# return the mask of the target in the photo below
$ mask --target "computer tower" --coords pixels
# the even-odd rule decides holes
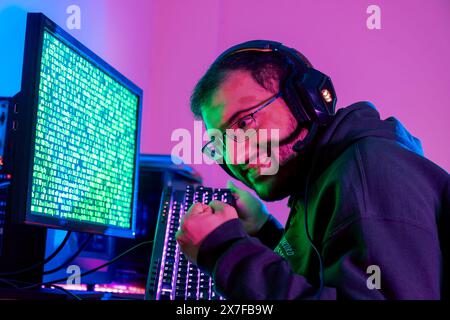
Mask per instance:
[[[9,280],[23,281],[29,283],[40,283],[42,279],[43,264],[39,264],[44,260],[46,235],[46,229],[34,226],[15,223],[14,213],[9,206],[11,196],[10,185],[13,177],[9,166],[13,160],[10,153],[12,141],[9,138],[10,130],[14,130],[14,125],[9,114],[16,112],[17,106],[17,97],[13,98],[0,98],[0,279],[5,277]],[[33,266],[29,271],[23,273],[18,271]],[[5,286],[5,281],[0,281],[0,286]]]

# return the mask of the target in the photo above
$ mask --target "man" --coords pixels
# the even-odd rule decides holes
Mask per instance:
[[[233,176],[253,189],[261,199],[272,202],[289,196],[290,216],[284,229],[255,197],[230,183],[229,187],[236,197],[236,208],[218,201],[207,204],[194,204],[184,218],[176,238],[186,256],[214,278],[217,290],[229,299],[438,299],[448,297],[449,291],[448,269],[450,192],[450,181],[448,173],[423,157],[420,142],[409,134],[395,118],[381,120],[377,111],[370,103],[360,102],[335,112],[329,105],[322,109],[312,102],[313,115],[303,90],[308,87],[308,74],[317,73],[306,58],[299,53],[274,42],[256,41],[242,44],[230,49],[216,60],[196,86],[190,103],[195,116],[202,118],[207,129],[218,129],[226,135],[208,144],[227,146],[233,139],[226,129],[278,129],[280,146],[271,148],[279,168],[274,175],[262,175],[265,164],[253,160],[259,154],[246,149],[244,163],[238,163],[224,151],[222,167]],[[331,103],[334,92],[330,85],[327,90],[316,91],[325,101]],[[301,103],[293,108],[292,90],[298,90]],[[310,112],[310,117],[298,117],[299,111]],[[301,60],[294,66],[293,59]]]

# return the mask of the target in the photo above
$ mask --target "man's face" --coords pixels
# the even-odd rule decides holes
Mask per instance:
[[[264,174],[264,170],[275,163],[263,164],[258,161],[249,161],[259,157],[260,139],[254,148],[245,147],[245,162],[241,164],[229,164],[231,159],[227,159],[227,165],[236,177],[256,191],[260,198],[269,201],[279,200],[289,195],[299,169],[295,162],[297,155],[291,148],[298,140],[302,140],[307,134],[307,129],[300,129],[296,131],[297,123],[282,97],[277,99],[260,111],[255,114],[258,131],[265,128],[268,133],[268,144],[272,154],[272,162],[275,161],[279,171],[273,175]],[[256,110],[262,101],[266,101],[278,91],[278,82],[274,80],[271,86],[275,89],[275,93],[265,89],[256,82],[248,71],[238,70],[229,72],[227,76],[220,86],[212,96],[210,102],[202,107],[202,115],[207,129],[218,129],[224,132],[228,129],[230,124],[250,114]],[[271,143],[271,129],[277,129],[279,137],[279,146],[275,143]]]

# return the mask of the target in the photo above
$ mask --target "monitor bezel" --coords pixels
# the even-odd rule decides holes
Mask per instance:
[[[42,226],[52,228],[108,235],[120,237],[131,238],[135,236],[136,209],[137,205],[140,138],[143,91],[96,54],[86,47],[42,13],[27,13],[27,19],[23,67],[22,74],[22,86],[12,117],[16,125],[11,124],[13,140],[13,154],[11,167],[12,171],[11,198],[11,212],[20,223]],[[136,95],[138,99],[136,130],[135,168],[133,178],[134,191],[132,196],[130,228],[122,228],[56,217],[49,217],[32,213],[30,204],[31,198],[32,176],[38,100],[40,66],[44,32],[46,29],[75,50],[101,70],[105,72]]]

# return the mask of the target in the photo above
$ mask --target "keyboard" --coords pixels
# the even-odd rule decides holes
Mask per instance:
[[[155,300],[221,300],[225,299],[214,291],[214,283],[211,277],[199,270],[197,266],[189,262],[181,251],[179,246],[176,241],[175,235],[180,226],[181,219],[193,203],[199,202],[207,204],[214,199],[234,205],[234,198],[228,189],[214,189],[199,185],[187,185],[185,190],[183,190],[167,187],[162,196],[162,200],[158,218],[153,247],[152,256],[146,289],[146,299]]]

